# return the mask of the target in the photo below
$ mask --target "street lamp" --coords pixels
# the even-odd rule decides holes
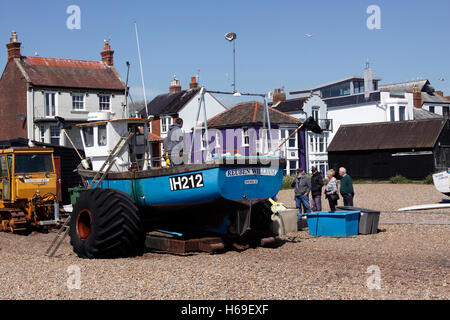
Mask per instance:
[[[225,35],[225,39],[228,41],[233,43],[233,93],[236,93],[236,78],[235,61],[235,41],[234,41],[237,37],[236,33],[232,32],[230,32]]]

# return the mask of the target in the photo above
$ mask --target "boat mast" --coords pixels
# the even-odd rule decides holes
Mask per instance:
[[[135,29],[137,45],[138,53],[140,68],[141,77],[143,92],[144,101],[146,110],[146,115],[148,118],[149,114],[148,110],[147,101],[145,87],[143,70],[142,63],[141,55],[139,38],[138,33],[137,23],[135,21],[134,26],[135,24]]]

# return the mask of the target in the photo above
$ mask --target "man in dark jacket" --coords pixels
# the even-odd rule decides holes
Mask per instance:
[[[344,202],[344,206],[353,206],[354,191],[353,186],[352,179],[347,173],[347,172],[346,168],[342,167],[339,170],[339,175],[342,177],[341,180],[340,192],[343,198]]]
[[[324,184],[323,181],[321,173],[317,170],[317,168],[313,166],[312,168],[311,187],[313,211],[319,212],[322,210],[321,203],[322,189]]]
[[[295,197],[297,208],[299,209],[298,216],[300,220],[302,213],[302,206],[304,213],[310,213],[311,211],[309,200],[309,193],[311,190],[311,182],[309,178],[306,174],[302,169],[296,169],[296,176],[293,180],[291,186],[295,188]]]
[[[184,164],[183,163],[184,136],[183,130],[182,132],[183,121],[181,118],[177,118],[174,124],[169,127],[168,133],[163,143],[164,151],[167,155],[170,161],[170,166],[175,166]]]

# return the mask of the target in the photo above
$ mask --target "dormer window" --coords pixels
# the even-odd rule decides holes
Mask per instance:
[[[109,111],[111,110],[110,106],[111,102],[111,97],[110,95],[100,94],[99,97],[99,110],[102,111]]]

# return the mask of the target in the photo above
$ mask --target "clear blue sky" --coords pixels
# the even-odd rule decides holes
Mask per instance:
[[[151,98],[157,93],[167,92],[169,83],[175,73],[185,89],[190,79],[200,68],[200,82],[211,90],[231,90],[232,68],[232,46],[223,38],[226,32],[233,31],[237,33],[237,89],[244,92],[265,92],[284,86],[289,90],[308,87],[361,73],[366,59],[370,59],[375,75],[382,77],[384,83],[424,78],[428,78],[435,87],[450,96],[450,0],[423,1],[399,0],[256,1],[252,0],[146,1],[57,0],[51,1],[0,1],[0,43],[7,44],[11,30],[16,30],[23,45],[23,55],[33,55],[37,51],[40,56],[99,60],[104,38],[112,37],[111,47],[115,50],[115,64],[124,79],[126,74],[125,61],[131,61],[130,87],[137,88],[141,87],[133,22],[137,21],[139,28],[146,86]],[[366,27],[367,7],[373,4],[380,5],[382,30],[370,30]],[[81,30],[66,29],[67,6],[77,4],[81,9]],[[1,69],[6,64],[6,47],[0,50]],[[134,90],[135,99],[139,99],[142,92]],[[305,33],[317,35],[308,39]]]

